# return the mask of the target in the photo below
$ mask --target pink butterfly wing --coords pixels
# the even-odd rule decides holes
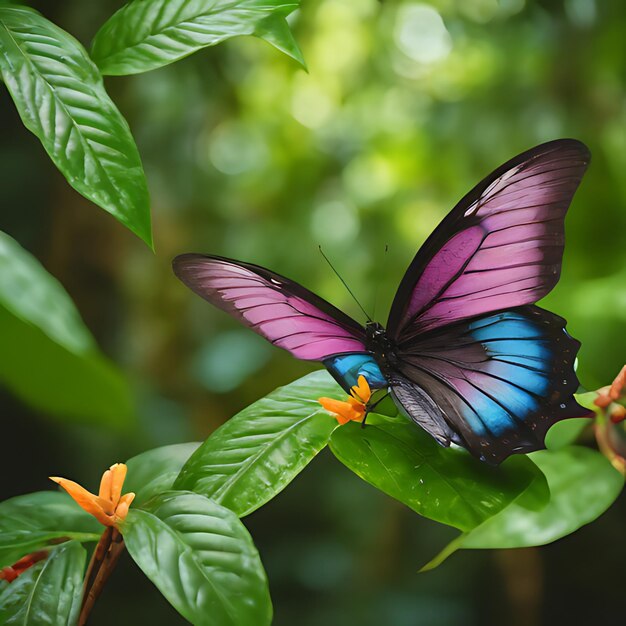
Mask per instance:
[[[288,351],[297,358],[304,360],[323,360],[332,355],[343,353],[365,352],[364,329],[359,324],[327,302],[295,282],[259,266],[215,256],[195,254],[184,254],[175,258],[173,264],[174,271],[178,278],[197,294],[240,321],[275,345]]]

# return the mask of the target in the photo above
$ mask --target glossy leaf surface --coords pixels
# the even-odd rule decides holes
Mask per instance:
[[[0,6],[0,71],[25,126],[39,138],[50,157],[72,186],[80,193],[113,215],[148,244],[152,245],[148,191],[140,158],[127,123],[106,93],[100,73],[80,43],[34,10],[24,6],[5,4]]]
[[[316,402],[319,396],[341,397],[345,395],[327,372],[319,370],[277,390],[241,411],[213,433],[185,464],[175,484],[175,488],[195,491],[213,499],[242,516],[255,510],[279,493],[326,445],[338,423]]]
[[[14,563],[25,555],[51,545],[63,538],[70,538],[82,541],[97,541],[103,529],[96,519],[84,511],[65,493],[50,491],[42,491],[15,497],[0,503],[0,568]]]
[[[357,475],[382,491],[402,502],[421,515],[463,530],[474,528],[503,509],[522,493],[541,474],[536,466],[525,456],[513,456],[498,467],[492,467],[469,456],[467,451],[441,447],[429,435],[413,424],[403,419],[389,419],[374,415],[368,417],[368,424],[364,429],[357,424],[348,424],[336,430],[331,437],[330,446],[336,457]]]
[[[10,583],[0,580],[0,623],[10,626],[70,626],[75,623],[80,606],[86,552],[79,543],[72,541],[63,544],[51,550],[48,557],[32,566]]]
[[[302,57],[284,17],[297,8],[297,2],[285,0],[237,0],[233,1],[219,0],[134,0],[115,13],[102,27],[93,41],[92,56],[102,73],[118,75],[139,73],[161,67],[185,57],[199,50],[238,35],[257,35],[298,61],[302,63]]]
[[[594,520],[607,510],[623,490],[624,480],[604,456],[593,450],[575,446],[571,446],[553,450],[537,451],[530,456],[546,476],[550,490],[550,499],[546,506],[536,511],[525,507],[521,499],[474,530],[457,538],[423,569],[432,569],[440,564],[457,549],[464,548],[486,549],[527,547],[547,544],[568,535]]]
[[[188,620],[197,626],[262,626],[270,624],[272,611],[266,577],[258,553],[246,529],[234,513],[201,495],[187,492],[170,491],[156,497],[151,501],[149,510],[131,509],[121,528],[128,551],[137,564],[175,608]]]
[[[575,446],[571,446],[555,451],[537,451],[530,456],[544,473],[548,481],[551,495],[549,503],[539,511],[530,511],[515,504],[470,533],[463,541],[463,548],[511,548],[546,544],[571,533],[594,520],[612,504],[623,488],[624,479],[610,464],[604,456],[593,450]]]

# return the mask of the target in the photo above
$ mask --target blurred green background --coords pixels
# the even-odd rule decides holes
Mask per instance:
[[[64,285],[102,349],[131,382],[137,417],[122,424],[88,424],[32,409],[2,390],[2,498],[48,487],[47,474],[65,475],[94,487],[104,467],[154,446],[203,438],[242,407],[312,369],[268,344],[186,290],[171,274],[170,259],[180,252],[211,252],[264,265],[299,281],[361,320],[359,311],[317,251],[320,243],[367,310],[383,322],[398,282],[419,245],[462,195],[505,160],[538,143],[560,137],[575,137],[588,144],[594,157],[566,221],[567,241],[561,281],[543,305],[568,319],[568,331],[582,341],[578,377],[588,390],[609,383],[626,359],[626,2],[591,0],[444,0],[428,2],[357,0],[304,0],[301,10],[289,18],[308,64],[308,73],[259,39],[240,38],[141,76],[106,79],[108,90],[129,122],[143,158],[151,191],[156,255],[113,219],[71,190],[49,161],[37,140],[24,129],[5,89],[0,89],[1,228],[22,244]],[[622,624],[626,502],[622,497],[598,522],[545,549],[460,553],[434,572],[418,576],[417,571],[455,533],[424,520],[364,484],[325,452],[276,500],[246,519],[269,574],[277,626],[376,626],[519,625],[595,623]],[[92,624],[176,624],[184,622],[126,558],[93,612]],[[86,44],[121,1],[30,3]]]

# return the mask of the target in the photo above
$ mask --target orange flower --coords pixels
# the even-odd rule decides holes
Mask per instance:
[[[56,477],[49,478],[57,483],[87,512],[94,516],[101,523],[106,526],[116,526],[120,522],[124,520],[128,512],[129,507],[135,496],[133,492],[121,495],[122,488],[128,468],[125,464],[118,463],[111,466],[109,470],[105,471],[101,480],[99,492],[97,496],[91,493],[75,482],[67,479]]]
[[[350,395],[346,401],[341,401],[325,397],[319,398],[318,401],[325,409],[334,415],[338,422],[342,425],[350,421],[362,421],[366,413],[366,408],[371,396],[371,390],[365,376],[359,376],[357,384],[351,388]]]
[[[598,396],[594,402],[599,408],[607,410],[609,417],[615,424],[626,419],[626,409],[624,406],[617,404],[621,397],[626,395],[626,366],[625,364],[610,386],[604,387],[598,390]]]

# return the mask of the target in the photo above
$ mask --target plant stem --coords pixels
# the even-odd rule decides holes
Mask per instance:
[[[88,618],[96,601],[105,585],[124,549],[123,539],[118,530],[113,527],[108,527],[102,535],[94,551],[85,576],[82,605],[78,621],[78,626],[85,626]]]

